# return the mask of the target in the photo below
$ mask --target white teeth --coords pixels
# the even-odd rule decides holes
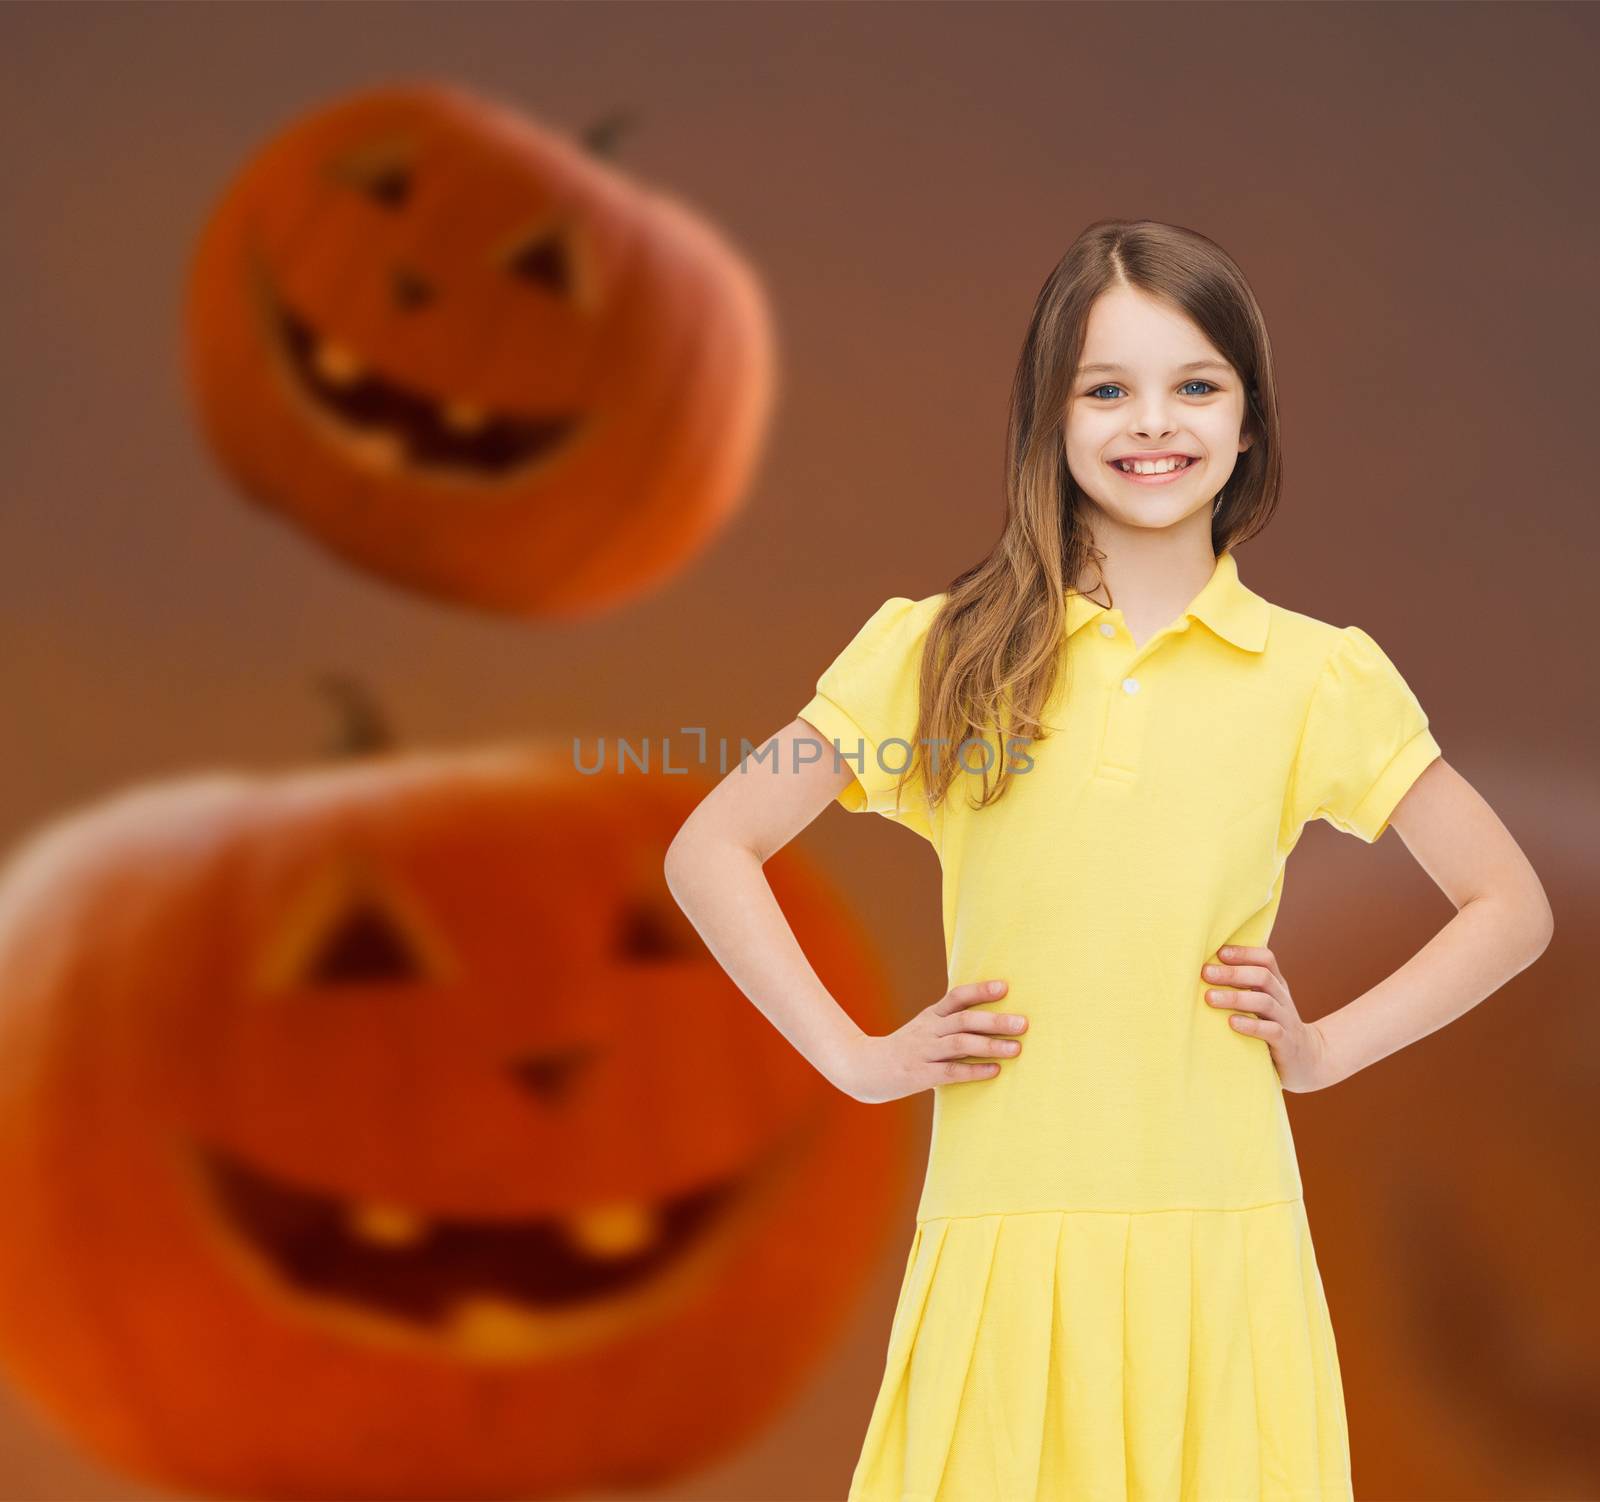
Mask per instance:
[[[536,1346],[541,1327],[534,1314],[514,1301],[494,1294],[483,1293],[464,1296],[453,1304],[449,1313],[448,1326],[451,1336],[474,1354],[485,1358],[525,1356]]]
[[[1180,468],[1186,468],[1192,460],[1176,458],[1170,458],[1159,461],[1133,461],[1121,460],[1116,463],[1124,472],[1148,475],[1167,473]]]
[[[355,353],[346,347],[324,339],[317,345],[313,358],[314,367],[324,379],[334,385],[347,385],[359,379],[364,374],[364,366]]]
[[[373,429],[352,435],[347,441],[358,460],[379,471],[392,472],[401,468],[406,456],[404,444],[399,435],[380,429]]]
[[[445,407],[443,413],[446,424],[456,431],[471,433],[483,427],[487,420],[487,416],[483,408],[465,401],[455,401]]]
[[[649,1206],[638,1202],[622,1202],[584,1211],[566,1220],[565,1227],[568,1238],[585,1252],[594,1256],[620,1256],[629,1255],[653,1243],[660,1236],[656,1215]]]
[[[427,1234],[429,1223],[405,1207],[370,1201],[359,1201],[346,1208],[346,1222],[350,1233],[363,1240],[384,1245],[404,1245],[416,1242]]]
[[[618,1257],[631,1255],[652,1245],[661,1236],[657,1215],[647,1203],[625,1201],[581,1211],[567,1218],[563,1226],[571,1243],[593,1257]],[[431,1226],[426,1218],[401,1205],[369,1200],[350,1202],[344,1210],[347,1232],[361,1240],[380,1245],[404,1247],[427,1237]]]

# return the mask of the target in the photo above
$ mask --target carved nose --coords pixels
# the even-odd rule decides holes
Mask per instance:
[[[580,1045],[569,1048],[526,1055],[512,1062],[510,1067],[514,1077],[521,1086],[540,1099],[549,1103],[559,1103],[569,1095],[588,1067],[596,1061],[597,1051],[590,1045]]]
[[[396,267],[392,274],[391,295],[396,305],[405,310],[413,310],[429,305],[434,299],[434,289],[426,279],[404,267]]]

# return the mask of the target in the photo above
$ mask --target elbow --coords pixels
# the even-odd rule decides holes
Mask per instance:
[[[714,872],[722,869],[727,860],[739,858],[746,852],[757,857],[758,863],[765,862],[766,856],[758,853],[749,841],[726,831],[718,822],[702,818],[697,811],[690,814],[669,843],[663,858],[663,874],[668,890],[681,908],[685,906],[687,897]]]
[[[684,894],[693,886],[693,874],[704,846],[693,827],[691,821],[680,828],[669,844],[663,859],[663,875],[669,892],[680,907],[684,907]]]
[[[1553,911],[1546,897],[1541,892],[1541,901],[1535,915],[1532,959],[1537,959],[1548,947],[1553,938],[1554,930],[1554,920]]]
[[[1515,925],[1524,957],[1523,967],[1530,965],[1540,957],[1550,945],[1554,932],[1554,916],[1548,898],[1541,885],[1536,882],[1533,891],[1520,906]]]
[[[1537,875],[1530,872],[1532,876],[1532,888],[1529,904],[1529,920],[1531,952],[1530,963],[1544,953],[1551,942],[1554,932],[1554,914],[1548,895]]]
[[[1510,973],[1517,973],[1533,964],[1548,948],[1554,933],[1553,913],[1546,894],[1536,881],[1517,889],[1485,894],[1481,897],[1469,899],[1469,903],[1484,902],[1485,921],[1491,925],[1499,949],[1513,968]]]
[[[675,899],[679,899],[681,875],[688,856],[688,844],[681,829],[669,844],[663,860],[663,875],[668,889]]]

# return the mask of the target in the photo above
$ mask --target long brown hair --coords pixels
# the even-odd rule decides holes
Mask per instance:
[[[1212,549],[1217,554],[1261,530],[1277,505],[1280,477],[1279,423],[1270,346],[1262,312],[1241,270],[1217,244],[1193,230],[1154,221],[1106,220],[1087,227],[1054,268],[1037,297],[1012,386],[1006,446],[1004,529],[988,555],[954,579],[930,627],[920,666],[919,711],[914,754],[896,788],[920,776],[930,808],[943,801],[958,770],[983,776],[982,808],[1001,797],[1009,785],[1018,742],[1046,739],[1042,715],[1062,665],[1067,593],[1089,562],[1106,556],[1091,544],[1081,491],[1070,474],[1065,452],[1065,416],[1092,305],[1103,292],[1120,283],[1164,300],[1184,312],[1240,374],[1248,394],[1243,429],[1255,439],[1241,455],[1213,510]],[[995,740],[977,765],[969,742],[987,742],[991,730]]]

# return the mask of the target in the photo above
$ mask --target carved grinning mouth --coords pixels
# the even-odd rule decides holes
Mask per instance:
[[[335,342],[287,304],[258,266],[256,276],[262,308],[298,390],[323,414],[337,423],[359,453],[376,468],[392,469],[404,463],[422,470],[464,473],[496,479],[547,459],[567,445],[583,420],[572,414],[533,418],[494,414],[466,400],[442,400],[379,374],[347,346]]]
[[[657,1200],[595,1206],[569,1213],[493,1219],[429,1215],[399,1206],[355,1200],[290,1182],[216,1146],[196,1146],[190,1159],[234,1240],[269,1268],[275,1280],[322,1307],[362,1315],[434,1340],[450,1336],[471,1355],[529,1355],[627,1328],[643,1306],[685,1284],[779,1183],[782,1165],[807,1137],[811,1122],[803,1117],[751,1168]]]
[[[654,1205],[628,1206],[637,1245],[608,1256],[590,1251],[600,1219],[542,1217],[502,1221],[417,1216],[378,1209],[298,1187],[250,1167],[230,1155],[212,1149],[203,1154],[215,1194],[233,1223],[299,1290],[367,1304],[414,1322],[433,1322],[444,1317],[455,1298],[467,1291],[497,1294],[529,1306],[558,1308],[635,1287],[671,1262],[735,1193],[738,1181],[728,1179]]]

